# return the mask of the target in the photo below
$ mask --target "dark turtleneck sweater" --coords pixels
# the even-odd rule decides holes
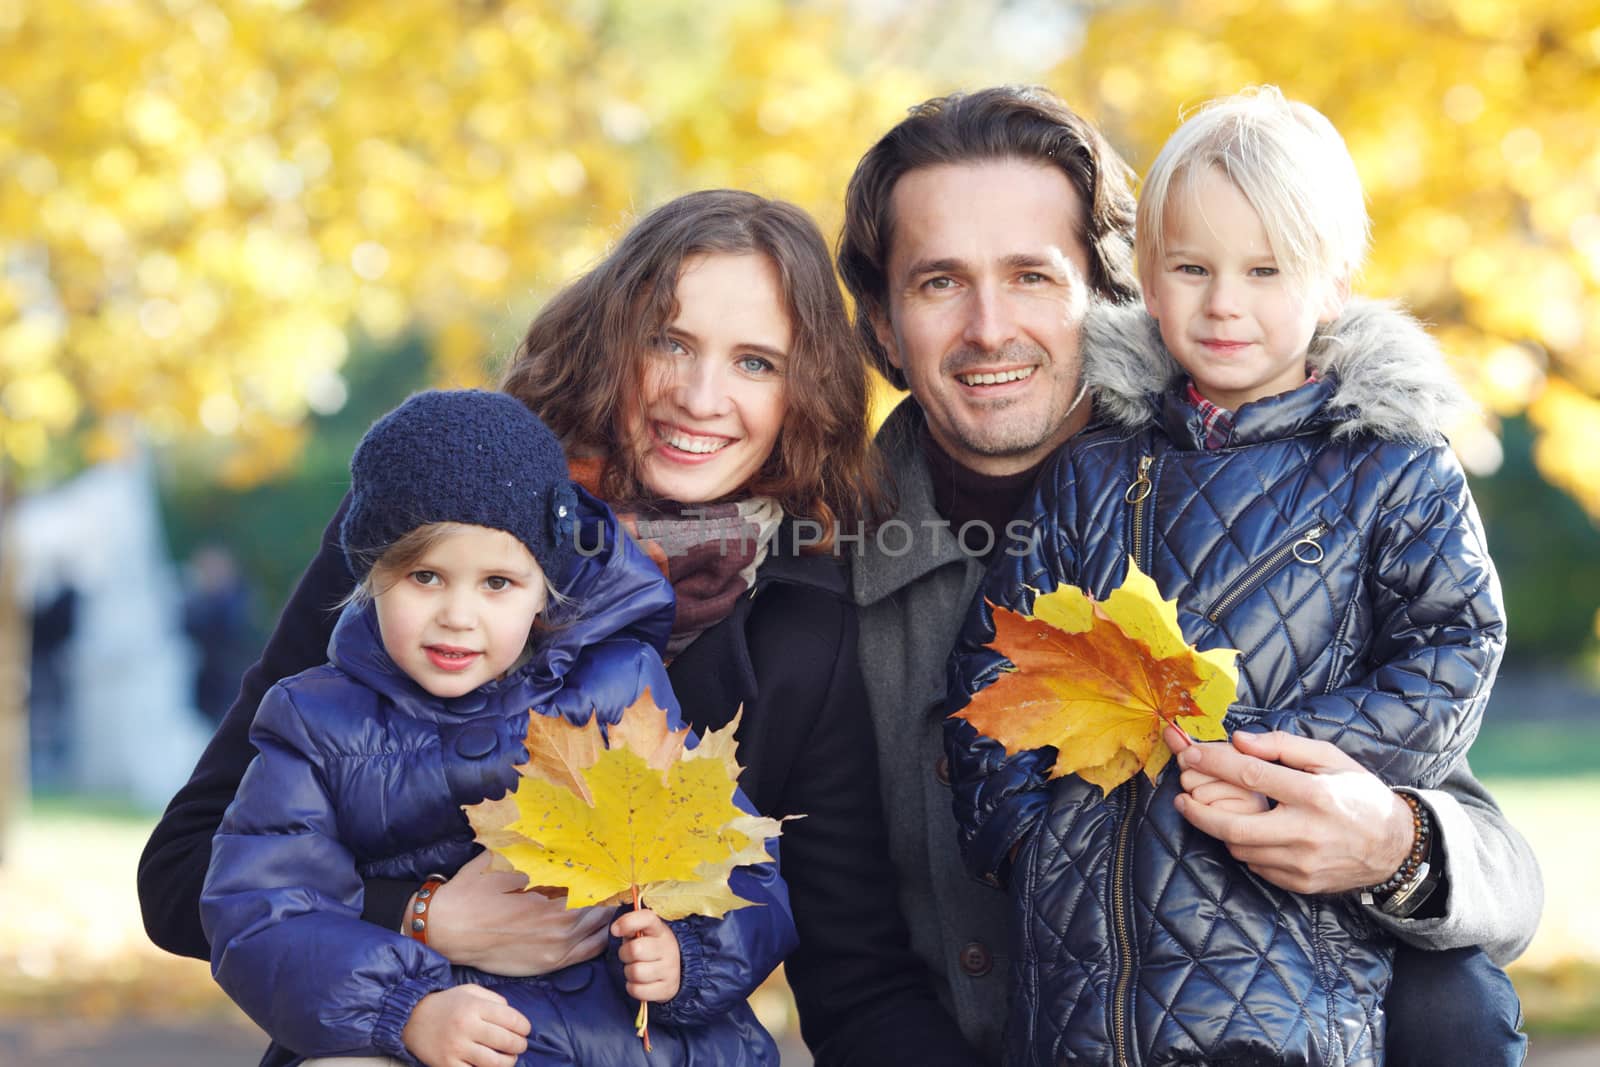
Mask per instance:
[[[1007,535],[1006,527],[1023,505],[1048,455],[1037,464],[1016,474],[995,476],[974,471],[952,458],[923,427],[919,446],[928,462],[936,509],[947,520],[968,554],[989,561],[1005,547]]]

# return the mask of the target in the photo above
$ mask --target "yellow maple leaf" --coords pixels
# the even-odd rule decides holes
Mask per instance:
[[[667,921],[697,914],[717,917],[750,903],[732,892],[728,880],[734,867],[771,861],[764,841],[781,833],[780,821],[747,814],[732,802],[739,771],[733,735],[740,721],[738,715],[721,731],[709,731],[697,749],[685,749],[688,728],[673,731],[647,692],[606,729],[607,746],[602,748],[594,719],[578,727],[561,718],[530,715],[528,762],[518,766],[519,786],[502,798],[463,807],[480,843],[495,854],[492,867],[526,873],[531,885],[565,888],[569,907],[624,902],[635,895]]]
[[[991,646],[1014,665],[955,715],[1004,745],[1009,754],[1050,745],[1058,750],[1051,777],[1076,773],[1108,793],[1141,769],[1153,782],[1172,755],[1160,735],[1169,722],[1200,741],[1226,739],[1222,718],[1235,698],[1237,684],[1236,649],[1196,650],[1185,641],[1178,624],[1175,601],[1163,600],[1155,584],[1130,558],[1127,578],[1102,602],[1096,602],[1073,585],[1036,597],[1031,616],[994,606],[996,637]]]

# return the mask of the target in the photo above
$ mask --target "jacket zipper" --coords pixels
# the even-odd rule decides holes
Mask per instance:
[[[1129,1067],[1131,1047],[1132,985],[1135,966],[1133,958],[1131,908],[1128,897],[1131,861],[1131,838],[1139,801],[1139,775],[1138,771],[1119,789],[1124,793],[1125,804],[1117,834],[1110,892],[1119,971],[1114,990],[1112,1006],[1112,1036],[1117,1067]],[[1140,458],[1136,479],[1125,492],[1125,501],[1133,507],[1131,556],[1142,571],[1149,574],[1145,548],[1148,500],[1154,489],[1149,475],[1154,457],[1147,455]]]
[[[1113,1040],[1117,1067],[1130,1067],[1129,1053],[1131,1048],[1132,982],[1134,971],[1131,914],[1127,886],[1130,879],[1132,831],[1140,793],[1139,775],[1138,770],[1122,788],[1125,794],[1126,804],[1117,838],[1112,876],[1111,903],[1121,969],[1116,983],[1112,1006],[1113,1020]]]
[[[1320,521],[1288,543],[1282,545],[1249,567],[1241,578],[1212,604],[1204,616],[1214,624],[1240,600],[1254,591],[1292,559],[1313,566],[1323,560],[1324,552],[1319,542],[1329,529],[1327,524]]]
[[[1144,556],[1146,502],[1154,489],[1149,474],[1154,458],[1147,455],[1140,458],[1136,478],[1125,491],[1125,501],[1133,506],[1130,553],[1138,563],[1141,569],[1147,572],[1147,561]]]

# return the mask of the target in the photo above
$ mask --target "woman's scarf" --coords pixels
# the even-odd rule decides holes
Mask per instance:
[[[622,503],[607,501],[621,524],[668,579],[676,595],[676,613],[666,652],[669,661],[709,628],[729,615],[740,597],[750,590],[784,514],[776,499],[756,495],[735,502],[692,505],[663,500]],[[604,466],[603,458],[572,459],[568,464],[573,479],[597,497]]]

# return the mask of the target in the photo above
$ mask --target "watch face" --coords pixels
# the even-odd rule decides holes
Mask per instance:
[[[1431,895],[1438,882],[1438,876],[1429,863],[1424,860],[1418,867],[1413,876],[1393,892],[1389,899],[1380,905],[1380,910],[1389,915],[1402,918],[1413,914]]]

